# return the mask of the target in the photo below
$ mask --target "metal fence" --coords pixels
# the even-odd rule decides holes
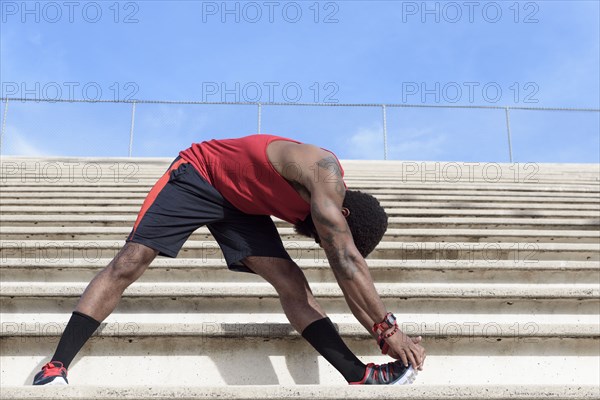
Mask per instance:
[[[388,158],[387,115],[387,108],[428,108],[461,109],[486,109],[503,111],[505,115],[507,148],[509,160],[513,162],[510,115],[510,110],[531,111],[570,112],[585,112],[600,113],[600,109],[594,108],[535,107],[515,106],[470,105],[442,105],[420,104],[388,104],[366,103],[308,103],[264,102],[213,102],[191,101],[145,100],[91,100],[12,98],[2,97],[0,101],[4,102],[2,123],[0,135],[0,156],[2,152],[2,147],[5,134],[10,102],[81,103],[122,103],[131,105],[131,119],[129,133],[129,147],[128,154],[131,158],[134,139],[136,108],[137,104],[197,105],[220,105],[256,107],[257,113],[257,133],[261,133],[262,115],[263,107],[342,107],[375,108],[381,109],[383,148],[384,161]]]

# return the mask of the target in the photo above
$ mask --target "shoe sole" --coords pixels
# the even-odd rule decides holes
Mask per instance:
[[[56,378],[49,382],[41,386],[47,386],[54,385],[61,386],[68,385],[68,384],[63,377],[56,377]]]
[[[394,385],[400,385],[413,384],[416,379],[418,373],[417,371],[413,369],[412,365],[409,365],[409,367],[406,372],[401,378],[391,384]]]

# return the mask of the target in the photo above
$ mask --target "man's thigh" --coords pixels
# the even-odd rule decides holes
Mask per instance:
[[[218,191],[199,175],[192,165],[177,157],[167,171],[155,184],[144,201],[133,228],[126,241],[138,243],[158,251],[160,256],[176,257],[182,246],[196,229],[206,224],[223,219],[225,211],[225,201]]]
[[[243,260],[249,257],[259,257],[264,260],[260,263],[255,263],[257,268],[268,268],[261,265],[282,266],[290,265],[281,261],[293,262],[286,250],[275,225],[269,216],[261,215],[249,215],[232,208],[227,208],[224,220],[207,224],[208,228],[220,247],[230,270],[242,272],[258,273],[247,266]]]

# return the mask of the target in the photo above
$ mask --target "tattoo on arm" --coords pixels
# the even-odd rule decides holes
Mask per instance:
[[[335,274],[341,278],[347,280],[353,280],[354,276],[357,271],[357,267],[346,246],[338,244],[335,239],[335,235],[345,234],[349,233],[347,228],[341,229],[322,213],[323,204],[313,202],[311,211],[313,219],[326,228],[326,232],[320,235],[320,239],[327,251],[328,258],[331,266]],[[333,204],[326,204],[325,207],[329,206],[334,208]]]
[[[335,248],[335,252],[330,258],[330,264],[334,272],[334,274],[338,275],[341,279],[348,280],[353,280],[356,273],[358,269],[354,261],[349,255],[346,246],[341,248]]]

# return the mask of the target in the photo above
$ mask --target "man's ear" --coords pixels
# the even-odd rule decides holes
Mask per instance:
[[[343,215],[343,216],[347,218],[350,214],[350,210],[348,208],[344,207],[343,206],[341,211]]]

